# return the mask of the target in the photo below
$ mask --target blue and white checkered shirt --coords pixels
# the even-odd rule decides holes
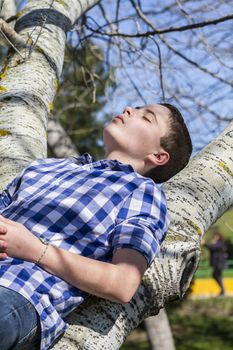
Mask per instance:
[[[45,238],[49,243],[56,246],[87,257],[107,262],[111,262],[114,250],[125,247],[135,249],[143,254],[149,266],[159,250],[159,245],[164,238],[169,224],[165,195],[161,188],[151,180],[136,173],[130,165],[126,165],[114,160],[100,160],[95,162],[89,154],[85,153],[82,157],[67,159],[45,159],[35,161],[24,170],[8,187],[0,196],[0,212],[6,217],[23,224],[37,237]],[[4,286],[20,293],[32,303],[40,315],[41,323],[41,349],[46,350],[52,343],[67,327],[64,318],[87,297],[87,294],[74,287],[63,280],[47,272],[33,263],[17,259],[8,258],[0,262],[0,285]]]

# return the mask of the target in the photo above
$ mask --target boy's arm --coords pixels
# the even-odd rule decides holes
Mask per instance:
[[[39,264],[45,270],[63,279],[72,285],[91,294],[117,302],[126,303],[130,301],[137,289],[140,283],[147,266],[146,260],[142,254],[135,250],[126,248],[116,250],[114,254],[112,263],[107,263],[95,260],[75,254],[60,248],[49,245],[44,256]],[[5,258],[6,254],[10,256],[33,262],[37,261],[43,254],[46,246],[21,224],[2,217],[0,217],[0,258]]]
[[[147,266],[146,260],[142,254],[132,249],[120,249],[116,251],[113,257],[112,263],[108,263],[81,256],[53,246],[49,246],[48,250],[41,262],[40,266],[51,273],[56,275],[78,288],[91,294],[116,302],[125,303],[129,302],[135,293],[140,283]]]

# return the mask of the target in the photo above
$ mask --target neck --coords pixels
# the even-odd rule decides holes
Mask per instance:
[[[110,152],[105,155],[105,159],[112,160],[117,160],[122,163],[124,164],[128,164],[132,166],[134,170],[135,171],[142,175],[143,175],[144,171],[144,162],[137,159],[135,159],[124,153],[117,151],[114,151]]]

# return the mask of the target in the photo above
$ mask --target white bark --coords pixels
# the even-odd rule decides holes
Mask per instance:
[[[31,46],[36,45],[33,50],[27,49],[21,49],[20,51],[25,60],[17,53],[11,55],[1,75],[0,90],[0,145],[1,153],[0,157],[1,167],[1,191],[10,180],[23,168],[35,158],[42,158],[46,156],[46,140],[47,118],[49,111],[51,110],[53,101],[57,88],[62,69],[66,37],[66,33],[77,20],[82,13],[98,2],[97,0],[79,0],[53,1],[52,9],[50,7],[52,0],[31,0],[27,2],[16,23],[16,29],[24,40]]]
[[[54,118],[49,118],[48,125],[47,133],[48,135],[48,144],[57,158],[64,158],[76,155],[78,155],[78,152],[75,146],[72,142],[72,141],[63,128],[58,119]]]
[[[189,165],[179,174],[165,184],[165,188],[168,199],[168,205],[172,220],[168,235],[161,249],[161,253],[147,272],[139,289],[130,303],[122,305],[91,297],[73,313],[69,317],[70,326],[63,337],[51,348],[54,350],[67,349],[110,350],[119,349],[128,333],[147,317],[157,314],[161,308],[168,302],[183,296],[189,285],[194,272],[197,266],[200,252],[199,246],[200,238],[213,222],[231,206],[233,201],[233,160],[232,156],[233,140],[233,121],[223,133],[191,161]]]
[[[186,291],[198,262],[200,237],[217,218],[232,205],[233,171],[232,146],[233,132],[233,123],[223,134],[200,154],[194,158],[188,167],[166,184],[165,188],[168,198],[168,203],[172,218],[172,224],[159,256],[147,272],[139,289],[130,303],[122,305],[91,297],[83,305],[70,315],[69,321],[71,325],[65,334],[52,349],[93,349],[110,350],[119,349],[125,338],[142,320],[149,316],[156,314],[165,303],[182,296]],[[0,114],[1,184],[2,188],[26,165],[33,159],[46,156],[46,138],[47,116],[51,107],[62,68],[65,43],[65,33],[85,10],[99,1],[78,0],[54,1],[50,10],[51,1],[41,0],[29,0],[26,5],[24,10],[17,22],[16,27],[23,39],[28,40],[28,35],[37,48],[32,51],[21,49],[24,60],[17,54],[11,55],[1,76],[0,89]],[[42,21],[46,22],[41,30]]]
[[[0,0],[0,17],[4,19],[5,20],[9,19],[10,17],[15,16],[17,12],[17,8],[16,5],[15,0]]]
[[[15,20],[11,20],[9,24],[7,24],[4,22],[10,18],[15,16],[17,12],[16,3],[15,5],[15,0],[0,0],[0,46],[2,46],[6,47],[10,46],[9,39],[8,39],[6,34],[5,33],[4,27],[6,26],[10,29],[9,30],[13,29],[15,24]]]
[[[158,315],[147,318],[144,322],[146,327],[147,335],[150,345],[150,350],[175,350],[175,346],[170,326],[168,318],[166,312],[165,308],[161,309]]]

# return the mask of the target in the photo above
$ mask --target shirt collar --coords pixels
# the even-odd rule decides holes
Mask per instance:
[[[72,159],[74,163],[81,165],[90,164],[95,162],[94,158],[88,153],[86,152],[80,156],[72,156],[71,159]]]
[[[78,164],[79,165],[92,164],[97,167],[99,166],[107,168],[109,168],[114,171],[123,171],[127,173],[135,172],[132,166],[128,164],[124,164],[120,162],[117,160],[110,160],[104,159],[96,161],[95,160],[88,152],[85,153],[78,157],[74,156],[71,157],[74,163]]]

